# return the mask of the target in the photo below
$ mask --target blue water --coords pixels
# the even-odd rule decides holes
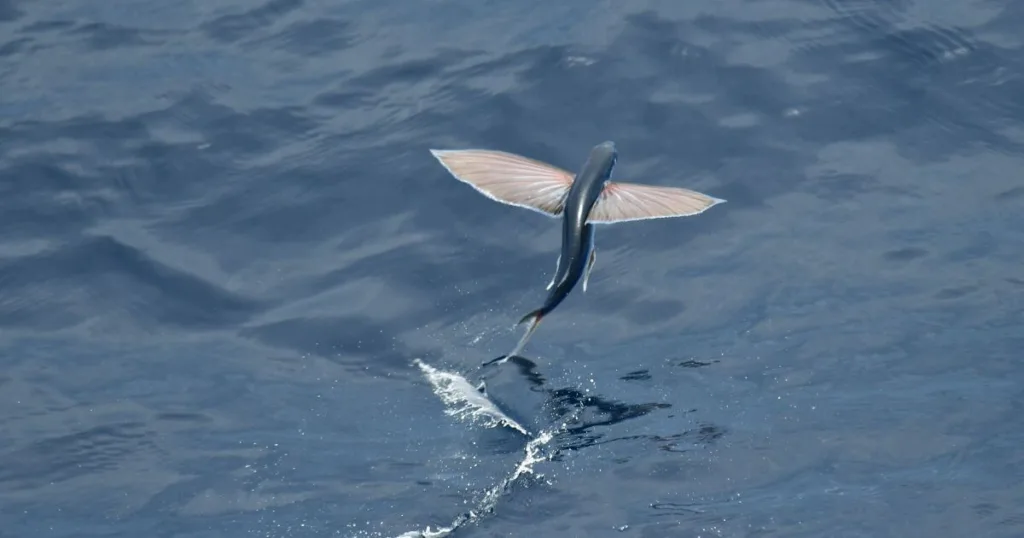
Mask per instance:
[[[1007,0],[641,0],[628,2],[321,0],[52,1],[0,0],[0,537],[386,537],[449,524],[517,466],[528,439],[509,428],[483,428],[448,415],[413,360],[487,382],[487,392],[511,417],[536,431],[560,427],[533,473],[512,484],[488,513],[454,531],[459,536],[606,537],[1018,537],[1024,535],[1024,42],[1024,3]],[[480,369],[516,344],[513,323],[542,301],[559,246],[558,221],[488,200],[446,174],[427,149],[500,148],[575,170],[604,139],[617,142],[619,180],[689,187],[729,201],[695,217],[601,226],[596,263],[586,294],[579,287],[539,328],[519,361]]]

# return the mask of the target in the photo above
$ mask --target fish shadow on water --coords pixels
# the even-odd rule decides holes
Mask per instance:
[[[525,357],[504,355],[485,363],[480,367],[497,366],[507,363],[514,366],[517,373],[523,377],[530,386],[531,392],[544,393],[545,397],[541,406],[550,417],[550,424],[562,424],[559,433],[555,435],[557,448],[553,459],[557,459],[562,452],[579,450],[598,445],[619,441],[639,440],[653,443],[660,450],[668,452],[687,452],[715,443],[728,432],[724,427],[700,421],[692,428],[676,434],[668,435],[647,434],[622,436],[609,438],[605,432],[593,432],[595,428],[608,427],[647,415],[655,411],[672,409],[672,404],[660,402],[630,404],[614,400],[573,388],[550,388],[546,386],[546,380],[537,370],[537,363]],[[688,409],[681,412],[670,414],[668,418],[695,413],[697,409]],[[690,364],[683,363],[688,367],[704,366],[706,363]]]
[[[533,361],[525,357],[517,355],[503,355],[484,363],[479,367],[482,369],[491,366],[499,366],[507,362],[515,366],[517,371],[523,376],[532,387],[537,388],[543,388],[546,380],[537,370],[538,365]]]

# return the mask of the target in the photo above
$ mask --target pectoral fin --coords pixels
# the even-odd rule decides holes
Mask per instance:
[[[596,249],[592,249],[589,258],[588,263],[584,277],[583,284],[583,291],[586,292],[589,278],[593,269],[596,259]]]
[[[562,213],[566,196],[574,180],[574,174],[540,161],[501,151],[477,149],[457,150],[431,150],[432,155],[458,180],[466,183],[482,194],[498,202],[530,209],[554,218]]]
[[[726,202],[724,200],[684,188],[656,186],[619,182],[608,182],[589,214],[587,223],[611,223],[662,218],[683,217],[699,214],[713,206]]]

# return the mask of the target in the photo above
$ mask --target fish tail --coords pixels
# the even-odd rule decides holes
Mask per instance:
[[[540,308],[529,313],[522,318],[517,324],[517,326],[524,323],[528,323],[526,330],[513,350],[506,355],[506,359],[510,357],[517,356],[525,346],[547,312],[544,308]]]
[[[529,313],[524,316],[517,322],[517,326],[527,322],[529,322],[534,325],[538,323],[543,316],[547,313],[544,308],[539,308]]]

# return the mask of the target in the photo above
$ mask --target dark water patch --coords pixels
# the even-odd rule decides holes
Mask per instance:
[[[154,417],[158,420],[179,423],[191,423],[202,424],[212,422],[211,418],[201,413],[183,412],[165,412],[163,413],[159,413]]]
[[[954,300],[968,295],[978,290],[978,286],[968,285],[966,286],[951,287],[949,288],[943,289],[935,293],[934,297],[939,300]]]
[[[27,51],[33,42],[31,38],[17,38],[0,45],[0,57],[7,57],[16,55]]]
[[[140,326],[166,325],[197,330],[219,328],[244,321],[261,309],[260,303],[233,294],[178,268],[170,267],[113,238],[100,236],[84,238],[34,256],[10,260],[0,266],[0,282],[11,291],[0,312],[0,316],[9,327],[39,328],[52,327],[48,319],[52,312],[63,312],[65,323],[82,323],[96,315],[92,311],[101,304],[107,306],[103,316],[127,316]]]
[[[281,18],[289,15],[302,7],[304,3],[302,0],[271,0],[255,8],[239,13],[223,15],[213,20],[202,24],[201,28],[210,38],[222,43],[233,43],[244,40],[254,32],[275,25]]]
[[[811,193],[825,202],[845,202],[863,193],[880,189],[882,185],[878,178],[860,174],[821,173],[816,175],[811,183],[807,186],[806,191]]]
[[[73,21],[67,20],[41,20],[32,22],[23,27],[21,31],[25,33],[35,33],[54,32],[66,30],[73,28],[77,24]]]
[[[356,38],[355,34],[356,26],[351,21],[329,17],[305,21],[296,21],[280,32],[271,37],[263,44],[272,47],[276,45],[294,54],[311,57],[328,56],[353,45]]]
[[[47,484],[66,481],[95,473],[108,471],[118,468],[125,459],[131,459],[137,452],[155,450],[151,433],[143,424],[130,422],[95,427],[71,434],[38,441],[26,447],[0,455],[0,482],[15,490],[38,488]]]
[[[600,441],[600,436],[591,436],[589,447],[624,441],[643,441],[652,445],[659,451],[682,454],[704,449],[716,442],[727,433],[722,427],[711,424],[698,424],[695,428],[677,434],[663,435],[654,434],[648,435],[637,435],[604,439]],[[624,456],[619,459],[620,464],[630,462],[629,456]],[[570,449],[583,448],[576,446],[571,446]]]
[[[32,22],[19,29],[18,34],[25,36],[33,43],[32,52],[48,48],[66,46],[68,41],[77,52],[101,52],[116,49],[129,50],[142,47],[157,46],[166,43],[167,39],[179,33],[165,30],[136,28],[112,23],[83,20],[41,20]]]
[[[883,254],[883,258],[887,261],[896,262],[905,262],[925,257],[929,255],[928,251],[924,249],[912,247],[907,247],[888,251]]]
[[[385,95],[390,86],[401,86],[414,85],[428,81],[441,74],[449,67],[447,61],[461,57],[444,54],[437,58],[423,59],[412,59],[396,64],[387,64],[375,67],[365,73],[346,81],[345,88],[360,89],[366,92],[372,92],[380,97],[382,102],[386,102]]]
[[[706,362],[690,359],[678,363],[678,366],[686,368],[698,368],[708,366],[720,362],[719,360],[715,360]]]
[[[650,505],[651,509],[656,511],[658,516],[688,516],[694,514],[705,513],[699,508],[701,505],[696,503],[692,504],[688,504],[668,502],[657,502]]]
[[[139,29],[125,27],[102,23],[86,23],[73,30],[72,34],[83,38],[87,48],[94,50],[107,50],[121,48],[129,48],[160,44],[147,39],[152,33],[143,31]]]
[[[643,381],[651,379],[651,375],[648,370],[644,369],[645,370],[639,370],[628,373],[625,375],[620,377],[619,379],[627,381]]]
[[[15,0],[0,0],[0,22],[9,22],[17,20],[24,15],[24,12],[15,5]]]
[[[1017,199],[1024,198],[1024,186],[1009,189],[1000,193],[996,196],[997,200],[1002,201],[1016,200]]]
[[[16,122],[11,129],[11,134],[16,136],[0,147],[4,152],[9,154],[17,150],[25,157],[39,157],[37,152],[49,151],[62,156],[79,158],[84,162],[89,162],[89,156],[97,154],[113,154],[122,153],[135,143],[148,137],[146,126],[136,118],[111,120],[95,114],[77,116],[56,122],[48,122],[35,120]],[[77,146],[60,146],[61,143],[72,144]]]

